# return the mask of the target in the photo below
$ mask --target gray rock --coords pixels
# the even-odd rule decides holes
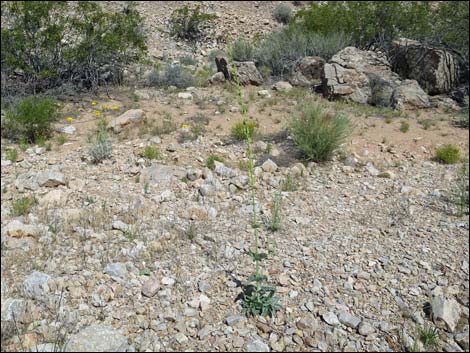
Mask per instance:
[[[19,321],[25,310],[26,306],[26,302],[22,299],[17,299],[7,298],[6,300],[2,300],[1,305],[1,318],[2,322],[5,321]]]
[[[407,109],[420,108],[429,108],[431,104],[428,96],[419,85],[417,81],[413,80],[404,80],[399,86],[394,89],[391,99],[391,104],[393,108],[401,110]]]
[[[350,314],[350,313],[342,311],[339,315],[338,318],[340,322],[341,323],[346,326],[352,328],[356,329],[359,325],[361,321],[361,318]]]
[[[263,171],[271,173],[276,171],[278,168],[278,167],[271,159],[267,159],[261,166],[261,167],[263,170]]]
[[[289,78],[289,82],[294,86],[310,87],[317,86],[321,85],[321,74],[326,61],[322,58],[317,56],[307,56],[299,60],[294,66],[291,73]]]
[[[454,332],[457,326],[457,324],[460,318],[461,312],[458,302],[454,299],[448,299],[441,296],[435,296],[432,300],[431,304],[431,308],[432,316],[433,320],[436,325],[444,323],[446,328],[451,332]]]
[[[260,340],[258,339],[250,338],[247,342],[245,346],[245,351],[248,352],[269,352],[270,350],[269,346]]]
[[[358,333],[364,336],[367,336],[375,332],[375,328],[369,324],[363,321],[362,321],[360,325],[359,325]]]
[[[187,92],[181,92],[179,93],[178,94],[178,98],[184,99],[187,100],[191,100],[193,97],[191,93]]]
[[[55,187],[61,185],[66,185],[66,179],[64,175],[65,174],[59,173],[61,172],[51,170],[47,170],[47,171],[42,172],[37,175],[37,181],[39,186],[51,187]]]
[[[325,322],[332,326],[336,326],[340,324],[340,320],[339,322],[337,315],[332,312],[328,312],[324,314],[323,313],[322,317]]]
[[[30,352],[59,352],[64,351],[61,349],[63,348],[57,345],[59,344],[47,343],[45,344],[38,344],[30,348]]]
[[[142,294],[147,297],[152,297],[157,293],[160,288],[160,284],[157,278],[153,276],[154,277],[149,278],[144,284],[142,288]]]
[[[64,349],[65,352],[117,352],[128,351],[130,347],[127,338],[118,331],[109,326],[101,325],[97,324],[97,325],[90,326],[71,336]]]
[[[117,220],[118,221],[113,221],[112,225],[112,229],[119,230],[125,233],[129,230],[129,225],[121,221]]]
[[[366,166],[367,171],[373,176],[378,176],[380,174],[379,170],[375,168],[373,164],[369,162]]]
[[[257,86],[261,85],[263,82],[263,78],[261,74],[257,69],[254,62],[235,62],[234,64],[237,70],[239,78],[240,85],[245,85],[249,84]]]
[[[21,222],[17,220],[13,220],[7,224],[3,229],[3,233],[8,236],[13,237],[19,238],[28,237],[37,237],[40,233],[40,228],[36,226],[32,225],[26,225]]]
[[[49,292],[48,282],[51,278],[51,276],[47,274],[35,271],[27,277],[23,283],[23,288],[24,292],[27,297],[31,297],[35,299],[41,299],[45,294]]]
[[[279,81],[272,86],[273,90],[279,91],[282,92],[286,92],[291,90],[292,89],[292,85],[288,82],[284,81]]]
[[[172,181],[182,180],[181,179],[186,176],[186,172],[183,168],[175,166],[169,166],[157,164],[151,166],[144,169],[141,173],[140,179],[141,183],[147,183],[147,182],[151,185],[164,185],[169,186]]]
[[[226,167],[223,163],[216,161],[214,161],[215,168],[214,171],[217,174],[221,176],[230,178],[233,177],[234,177],[238,174],[233,169]]]
[[[225,321],[228,326],[233,326],[237,324],[243,317],[240,315],[233,315],[226,318]]]
[[[225,77],[223,73],[221,72],[217,72],[209,78],[209,82],[212,84],[217,84],[224,83],[225,81]]]
[[[456,334],[454,337],[455,340],[463,350],[468,351],[469,351],[469,332],[467,329],[467,331],[460,333]]]
[[[267,90],[261,90],[257,92],[258,95],[262,97],[269,98],[271,97],[271,95],[269,91]]]
[[[105,273],[113,277],[116,277],[122,279],[126,279],[128,275],[128,273],[125,264],[121,263],[111,263],[107,264],[104,270]]]
[[[30,190],[35,191],[39,189],[39,187],[37,179],[37,174],[34,172],[30,171],[30,172],[25,173],[18,176],[14,183],[15,187],[17,188],[19,192],[23,192],[26,190]]]

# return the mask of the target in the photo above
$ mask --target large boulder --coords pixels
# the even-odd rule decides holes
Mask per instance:
[[[399,109],[408,108],[422,108],[430,106],[429,99],[416,81],[402,81],[399,75],[393,72],[390,64],[386,58],[372,51],[365,51],[352,47],[347,47],[333,56],[329,63],[325,64],[322,71],[322,89],[325,96],[334,99],[342,99],[365,104],[365,103],[379,106],[392,107]]]
[[[249,62],[235,62],[234,64],[237,70],[239,78],[240,85],[245,85],[252,84],[250,85],[260,86],[263,82],[263,78],[261,74],[257,69],[254,62],[247,61]]]
[[[417,41],[404,38],[400,38],[392,42],[391,59],[393,70],[397,73],[404,79],[415,79],[428,94],[432,95],[448,93],[458,85],[458,64],[454,57],[449,51],[426,45]]]
[[[321,85],[321,74],[326,61],[322,58],[317,56],[307,56],[297,61],[292,70],[289,77],[289,82],[294,86],[308,87],[317,86]]]
[[[113,130],[115,133],[119,133],[125,128],[130,125],[134,125],[141,122],[145,119],[145,114],[143,110],[139,109],[132,109],[127,111],[123,114],[119,116],[112,119],[108,127]]]

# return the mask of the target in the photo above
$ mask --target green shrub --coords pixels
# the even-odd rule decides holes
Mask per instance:
[[[400,125],[400,128],[399,128],[401,132],[405,133],[409,131],[410,125],[407,121],[402,121]]]
[[[59,145],[63,145],[66,141],[66,139],[64,135],[59,135],[56,140]]]
[[[231,131],[232,136],[236,139],[239,140],[247,140],[248,138],[252,139],[254,135],[257,125],[255,121],[250,120],[246,120],[246,121],[239,122],[232,126]]]
[[[18,155],[18,153],[16,149],[7,149],[6,152],[6,156],[7,160],[9,160],[13,163],[17,161]]]
[[[217,161],[223,163],[225,162],[223,158],[219,156],[215,155],[210,155],[206,161],[206,165],[209,169],[214,170],[215,168],[215,161]]]
[[[197,40],[203,36],[203,32],[210,22],[217,18],[217,16],[213,14],[208,14],[200,11],[200,6],[197,6],[193,9],[189,9],[187,5],[175,10],[172,14],[170,21],[170,30],[171,34],[179,38],[190,40]]]
[[[470,120],[469,109],[468,107],[464,108],[459,112],[459,113],[457,117],[457,126],[458,126],[465,129],[469,129],[470,124]]]
[[[282,194],[278,191],[275,195],[273,208],[272,217],[269,223],[269,229],[274,232],[279,230],[281,227],[282,217],[281,213],[282,205]]]
[[[181,65],[193,66],[197,64],[196,60],[190,55],[186,55],[179,58],[178,59]]]
[[[294,24],[280,30],[270,34],[258,43],[254,56],[257,62],[257,65],[265,70],[269,69],[271,74],[275,76],[282,76],[291,71],[293,65],[297,60],[306,56],[319,56],[328,60],[340,50],[350,45],[351,41],[349,36],[339,32],[325,34],[309,32]]]
[[[98,127],[94,137],[93,145],[89,149],[89,153],[91,160],[93,164],[98,164],[106,159],[111,158],[112,154],[112,145],[107,132],[106,123],[103,119],[98,122]]]
[[[273,17],[279,22],[284,24],[288,24],[291,21],[292,17],[292,11],[290,7],[284,4],[281,4],[277,5],[273,12]]]
[[[20,141],[33,143],[42,138],[49,137],[52,131],[51,123],[57,119],[58,115],[58,107],[54,100],[50,98],[45,98],[38,96],[29,96],[22,99],[18,102],[7,109],[5,117],[2,121],[1,132],[3,137],[9,138],[15,141]]]
[[[146,146],[142,154],[143,157],[150,160],[159,159],[160,157],[160,151],[157,147],[151,146]]]
[[[441,163],[448,164],[454,164],[460,161],[460,149],[456,146],[452,144],[447,144],[445,145],[440,147],[436,149],[435,156],[435,160],[436,160]]]
[[[35,92],[59,86],[69,82],[78,87],[91,88],[103,83],[120,81],[125,66],[136,61],[146,52],[145,35],[141,28],[142,19],[138,12],[130,5],[119,12],[105,12],[97,2],[83,1],[78,2],[46,1],[31,2],[27,1],[13,1],[2,4],[2,15],[9,19],[1,31],[1,51],[2,73],[10,73],[16,70],[21,70],[24,79],[30,87],[28,91]]]
[[[228,50],[229,57],[233,60],[238,61],[252,61],[254,57],[254,47],[252,43],[248,40],[241,37],[234,41],[231,45]]]
[[[318,162],[325,161],[331,158],[333,153],[340,145],[350,134],[352,130],[352,125],[349,119],[345,116],[338,114],[332,115],[326,112],[320,105],[308,105],[303,107],[299,116],[295,117],[290,123],[290,130],[293,136],[294,141],[306,159]]]
[[[16,200],[12,202],[12,215],[16,217],[19,216],[23,216],[27,214],[37,202],[35,198],[33,197],[23,197],[23,198]]]
[[[150,86],[154,86],[158,87],[167,88],[171,86],[174,86],[178,88],[184,88],[192,86],[194,84],[194,80],[191,74],[184,70],[182,66],[178,64],[166,64],[162,71],[156,71],[150,74],[148,78],[148,82]]]

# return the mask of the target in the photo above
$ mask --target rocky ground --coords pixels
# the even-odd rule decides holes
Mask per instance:
[[[57,123],[57,129],[70,125],[64,116],[74,115],[73,131],[62,145],[52,140],[51,150],[36,145],[21,152],[20,147],[2,140],[1,186],[2,250],[2,350],[52,349],[55,344],[69,351],[97,350],[160,351],[196,350],[219,351],[390,351],[426,349],[418,338],[418,326],[438,329],[437,350],[468,351],[469,281],[469,216],[459,216],[455,205],[447,199],[453,193],[458,167],[442,165],[430,160],[437,145],[453,142],[468,152],[468,131],[452,125],[452,114],[432,109],[398,114],[365,106],[328,102],[306,90],[294,89],[288,93],[274,91],[269,87],[243,89],[250,115],[260,124],[256,145],[257,207],[263,223],[260,233],[266,244],[276,244],[277,253],[262,264],[271,284],[275,285],[282,308],[273,319],[244,317],[237,297],[241,292],[240,284],[255,272],[252,259],[243,252],[253,246],[250,197],[245,169],[246,145],[230,139],[230,127],[241,118],[233,91],[211,87],[178,92],[119,89],[109,95],[75,97],[75,101],[63,103],[64,119]],[[319,101],[352,117],[356,131],[331,162],[325,164],[303,163],[283,127],[301,101]],[[96,108],[111,122],[129,109],[140,109],[147,122],[126,126],[117,134],[112,133],[113,157],[97,165],[90,164],[88,137],[96,131]],[[276,233],[268,229],[276,192],[282,195],[282,228]],[[38,201],[25,216],[14,216],[13,203],[25,195]],[[198,115],[209,118],[204,131],[195,141],[185,137]],[[141,156],[143,148],[149,145],[159,148],[160,158],[153,160]],[[205,164],[212,154],[225,160],[211,171]],[[155,133],[170,115],[174,126],[169,133]],[[20,151],[16,161],[6,161],[7,147]],[[435,124],[427,131],[417,122],[425,116]],[[400,122],[406,117],[411,126],[408,133],[399,132]],[[266,89],[270,97],[256,93]]]

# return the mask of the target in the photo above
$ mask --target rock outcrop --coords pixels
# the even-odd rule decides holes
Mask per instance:
[[[307,56],[297,61],[293,68],[289,77],[289,82],[294,86],[309,87],[313,87],[321,85],[321,74],[326,61],[322,58],[317,56]]]

